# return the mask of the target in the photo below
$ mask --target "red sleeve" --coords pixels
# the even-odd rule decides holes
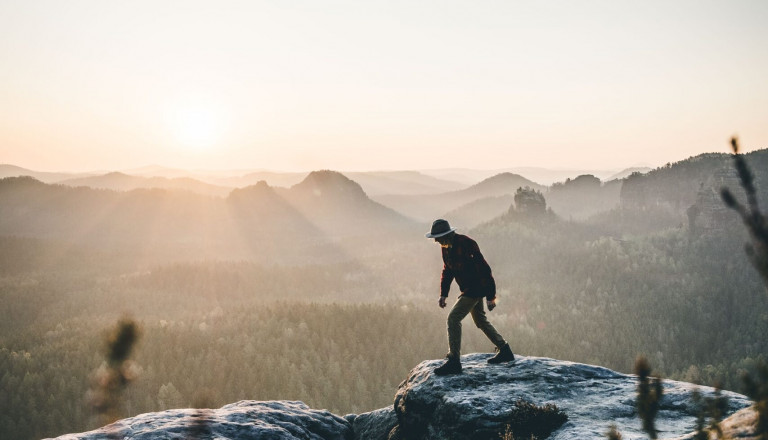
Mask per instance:
[[[449,292],[451,283],[454,279],[454,275],[451,269],[444,265],[441,276],[441,297],[447,297]]]

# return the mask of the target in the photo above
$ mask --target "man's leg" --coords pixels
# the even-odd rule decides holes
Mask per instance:
[[[434,373],[439,376],[461,373],[462,369],[460,360],[461,344],[461,322],[466,315],[470,313],[478,299],[460,296],[449,313],[447,320],[449,349],[448,359],[445,363],[434,370]]]
[[[500,351],[493,357],[486,361],[491,364],[513,361],[515,358],[508,344],[488,320],[484,311],[482,297],[471,311],[473,320],[477,327],[481,329],[488,338]]]
[[[448,357],[460,358],[461,349],[462,329],[461,321],[471,312],[479,301],[482,307],[482,298],[473,298],[464,296],[460,296],[457,300],[450,312],[447,319],[449,350]]]
[[[496,347],[500,349],[507,344],[503,337],[501,336],[487,318],[484,308],[482,297],[480,299],[471,311],[472,318],[475,324]]]

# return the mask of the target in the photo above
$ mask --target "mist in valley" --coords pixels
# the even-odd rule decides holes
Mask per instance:
[[[324,170],[307,173],[286,186],[228,176],[231,185],[220,195],[201,182],[181,188],[164,185],[175,178],[120,175],[72,182],[70,177],[47,183],[33,177],[10,176],[0,180],[0,384],[7,398],[0,400],[0,437],[30,439],[95,429],[100,421],[87,402],[93,374],[103,366],[104,335],[120,318],[131,317],[142,331],[133,357],[136,379],[122,396],[121,417],[170,408],[197,406],[215,407],[242,399],[291,399],[340,414],[364,412],[391,405],[394,388],[420,360],[443,358],[446,351],[445,312],[437,307],[441,265],[439,246],[423,237],[434,218],[445,218],[479,243],[498,284],[499,306],[489,316],[516,353],[590,363],[628,372],[641,353],[665,376],[739,391],[739,376],[768,353],[768,294],[742,250],[746,235],[737,216],[719,201],[719,187],[739,188],[729,154],[706,154],[655,169],[605,180],[583,173],[546,185],[509,171],[475,177],[474,183],[416,172],[350,174]],[[768,150],[745,155],[756,174],[756,187],[768,189]],[[494,347],[467,321],[463,352],[490,352]],[[113,178],[136,187],[105,187]],[[454,284],[449,301],[460,294]]]

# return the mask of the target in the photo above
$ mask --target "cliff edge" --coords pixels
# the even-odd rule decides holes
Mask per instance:
[[[494,440],[506,432],[556,440],[573,439],[603,439],[611,424],[616,424],[624,439],[647,438],[636,415],[635,404],[637,380],[635,376],[623,374],[602,367],[544,358],[520,356],[511,364],[489,365],[485,362],[491,354],[471,354],[462,357],[463,374],[442,377],[434,375],[434,368],[441,364],[441,360],[425,361],[414,367],[396,391],[393,406],[362,414],[342,417],[323,411],[311,409],[301,402],[275,401],[263,402],[243,401],[216,409],[180,409],[139,415],[90,432],[60,436],[59,440],[153,439],[246,440],[256,439],[293,440],[297,439],[324,440]],[[696,407],[692,397],[695,389],[705,396],[714,395],[714,389],[681,382],[667,380],[656,423],[660,438],[685,438],[695,429]],[[747,397],[736,393],[722,392],[728,399],[728,416],[751,405]]]

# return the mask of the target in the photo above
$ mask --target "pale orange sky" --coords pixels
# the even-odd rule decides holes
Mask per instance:
[[[38,170],[116,170],[155,164],[192,169],[365,170],[461,167],[483,169],[534,166],[560,168],[619,169],[639,164],[655,166],[705,152],[726,152],[730,135],[738,134],[747,150],[768,146],[768,1],[474,1],[130,1],[0,1],[0,162]]]

